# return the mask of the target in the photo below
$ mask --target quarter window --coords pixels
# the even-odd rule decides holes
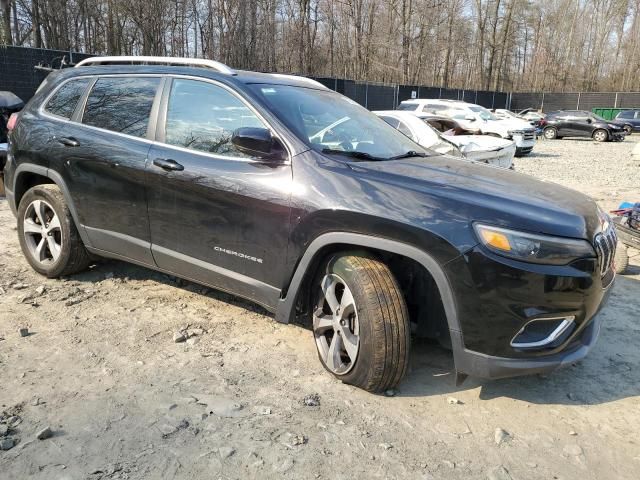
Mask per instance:
[[[398,130],[405,135],[410,138],[413,138],[413,136],[410,130],[406,124],[401,121],[400,121],[398,126]]]
[[[70,119],[80,98],[84,92],[89,83],[89,79],[78,79],[69,81],[60,87],[50,99],[45,106],[45,110],[50,113],[67,119]]]
[[[266,128],[263,122],[238,98],[223,88],[210,83],[195,80],[173,79],[167,111],[165,141],[168,144],[205,152],[234,157],[249,157],[237,150],[231,142],[231,137],[236,129],[244,127]]]
[[[112,131],[143,138],[146,136],[149,117],[160,79],[141,77],[131,78],[113,77],[111,78],[101,78],[97,81],[88,97],[83,118],[84,124]]]

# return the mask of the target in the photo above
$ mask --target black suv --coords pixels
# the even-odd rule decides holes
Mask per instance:
[[[640,131],[640,110],[623,110],[618,113],[615,118],[615,123],[622,124],[625,131],[629,134]]]
[[[540,126],[543,130],[543,136],[547,139],[559,139],[563,137],[589,137],[599,142],[614,141],[622,141],[627,133],[623,124],[613,121],[609,121],[591,112],[578,110],[563,110],[549,113],[544,120],[540,120]]]
[[[436,339],[453,350],[458,381],[469,375],[493,378],[548,371],[585,357],[601,330],[597,314],[614,280],[615,231],[607,216],[586,195],[524,175],[438,154],[424,149],[355,102],[303,77],[235,71],[214,62],[177,59],[103,57],[85,60],[76,67],[51,74],[23,111],[11,133],[6,180],[9,202],[18,220],[18,235],[24,255],[35,270],[49,277],[67,276],[85,268],[94,256],[120,259],[188,279],[252,300],[274,313],[279,322],[301,321],[310,324],[322,365],[341,380],[374,392],[397,386],[407,369],[411,336]]]

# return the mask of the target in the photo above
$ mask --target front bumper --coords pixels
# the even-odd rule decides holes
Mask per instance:
[[[588,324],[581,334],[576,338],[563,350],[557,353],[543,357],[521,358],[511,358],[488,355],[466,349],[465,350],[461,333],[452,334],[451,338],[456,370],[460,373],[476,377],[490,379],[496,379],[535,374],[548,373],[584,359],[596,342],[600,333],[602,318],[596,315]]]
[[[601,321],[596,315],[607,299],[614,276],[612,269],[601,279],[597,259],[583,259],[566,266],[534,265],[503,258],[486,251],[478,247],[446,265],[451,284],[456,286],[454,294],[456,301],[459,329],[451,329],[450,333],[456,368],[459,373],[486,378],[499,378],[551,371],[584,358],[597,340]],[[516,348],[510,343],[520,330],[531,321],[558,317],[573,317],[575,321],[570,330],[560,341],[537,348]]]

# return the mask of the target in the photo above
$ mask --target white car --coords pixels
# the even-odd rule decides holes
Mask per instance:
[[[398,110],[420,113],[428,113],[445,116],[456,120],[463,128],[476,131],[482,134],[498,136],[505,139],[513,140],[516,145],[516,156],[526,155],[533,150],[535,143],[535,129],[527,121],[516,118],[499,119],[488,110],[482,106],[455,100],[431,99],[415,99],[404,101],[398,106]]]
[[[414,113],[395,110],[389,111],[374,111],[375,114],[419,144],[439,153],[461,156],[469,160],[481,162],[504,168],[512,168],[516,147],[513,141],[498,138],[484,135],[442,135],[425,121]]]

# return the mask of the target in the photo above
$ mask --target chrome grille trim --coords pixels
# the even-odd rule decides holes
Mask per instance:
[[[603,276],[608,272],[612,265],[614,259],[617,241],[617,236],[613,224],[610,224],[607,230],[596,235],[594,239],[594,245],[596,249],[601,276]]]

